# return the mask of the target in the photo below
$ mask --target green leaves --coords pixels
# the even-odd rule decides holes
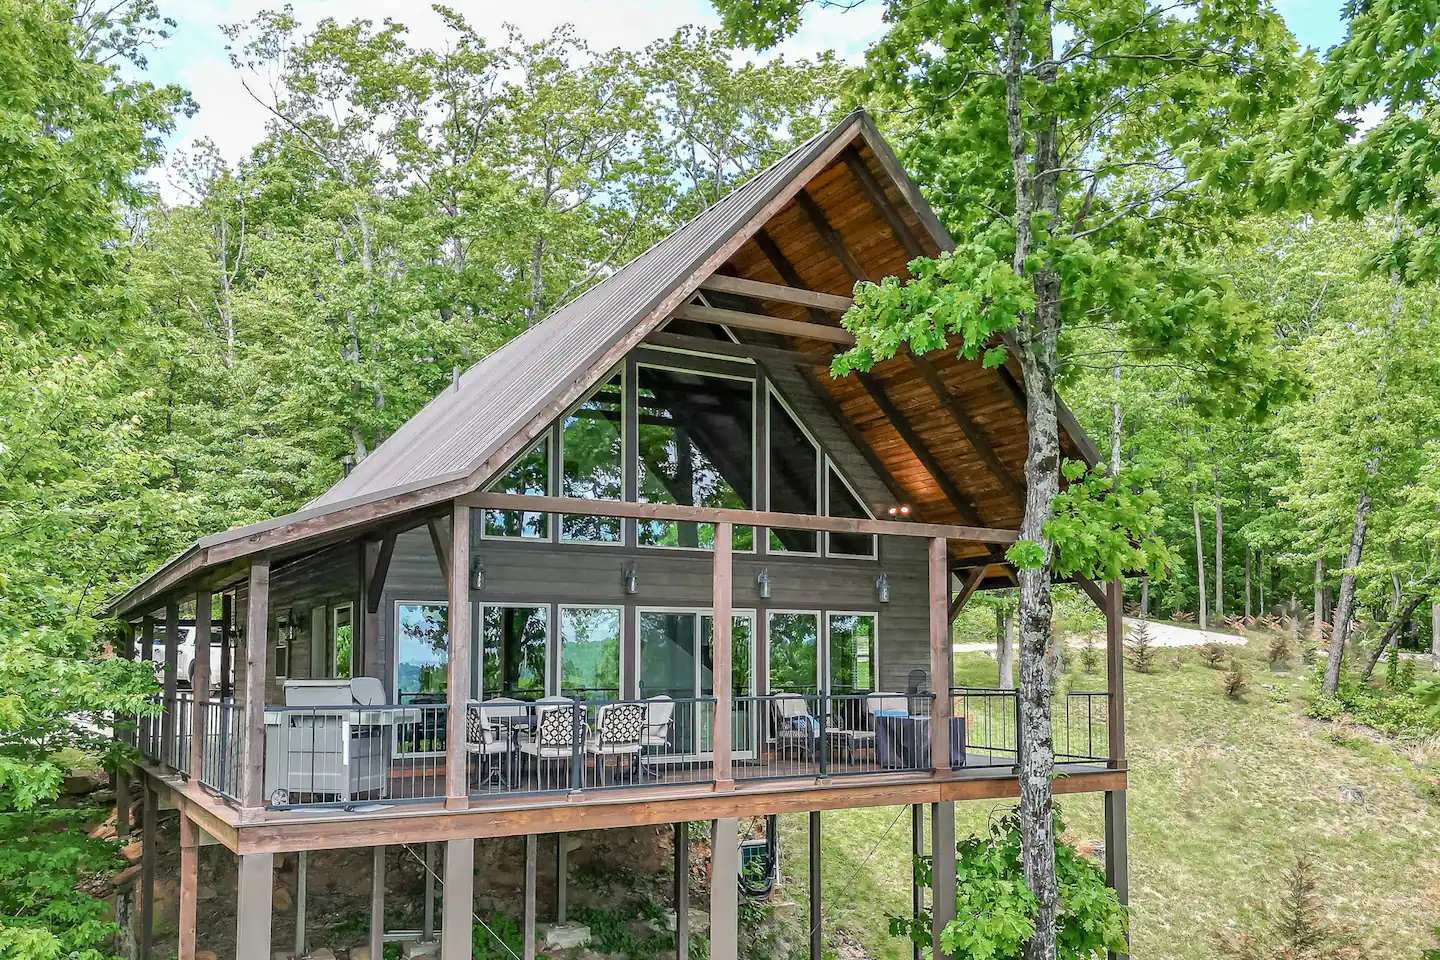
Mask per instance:
[[[1096,580],[1111,580],[1140,573],[1160,574],[1173,559],[1162,537],[1164,516],[1158,492],[1151,485],[1153,478],[1145,468],[1124,468],[1117,477],[1110,477],[1104,464],[1088,471],[1083,463],[1067,460],[1063,469],[1069,483],[1055,499],[1053,515],[1045,525],[1045,533],[1056,549],[1055,571],[1064,578],[1078,574]]]

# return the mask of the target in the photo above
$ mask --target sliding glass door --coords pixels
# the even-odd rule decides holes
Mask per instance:
[[[714,696],[713,673],[713,615],[701,610],[672,609],[668,610],[641,610],[638,615],[639,633],[639,688],[642,697],[668,696],[678,700],[692,700]],[[670,745],[678,755],[706,754],[712,750],[711,710],[695,705],[677,707]],[[753,613],[735,613],[732,622],[732,697],[745,697],[751,693]],[[736,745],[738,751],[747,742],[737,730]]]
[[[440,710],[424,710],[423,705],[446,703],[449,650],[449,604],[442,602],[399,602],[395,605],[395,699],[398,704],[417,707],[413,717],[404,717],[395,727],[394,752],[396,756],[442,755],[444,751],[444,712]]]

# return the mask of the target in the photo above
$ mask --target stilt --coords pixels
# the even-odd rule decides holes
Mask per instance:
[[[425,843],[424,866],[425,899],[422,926],[422,941],[429,942],[435,940],[435,906],[436,848],[434,843]]]
[[[567,923],[568,873],[568,859],[566,839],[566,834],[559,832],[556,836],[556,882],[557,886],[556,923],[563,924]]]
[[[441,934],[441,960],[470,960],[473,950],[474,910],[474,859],[475,841],[471,839],[448,840],[445,853]]]
[[[710,955],[713,960],[738,960],[738,821],[732,817],[713,821],[710,887],[711,901],[711,940]]]
[[[236,960],[271,960],[271,948],[273,876],[273,854],[243,854],[239,858],[239,882],[237,912],[237,937]]]
[[[116,795],[116,836],[123,838],[128,836],[130,832],[130,774],[123,763],[117,766],[115,789]]]
[[[147,781],[142,784],[143,796],[142,827],[142,867],[140,876],[139,907],[138,915],[139,927],[137,960],[150,960],[152,945],[153,913],[153,897],[157,851],[156,823],[158,799]]]
[[[382,845],[373,849],[370,935],[369,939],[370,957],[374,960],[382,960],[385,926],[385,896],[386,848]]]
[[[1122,905],[1128,905],[1128,835],[1126,805],[1126,790],[1104,792],[1105,854],[1106,883],[1115,890],[1119,901]],[[1126,955],[1110,953],[1111,960],[1125,960]]]
[[[932,935],[935,946],[933,954],[936,960],[950,956],[939,949],[942,931],[956,916],[956,896],[957,874],[956,867],[955,804],[950,802],[931,803],[931,843],[932,865]]]
[[[915,865],[925,854],[924,829],[924,804],[913,804],[911,809],[912,855],[911,880],[912,908],[912,919],[917,923],[924,909],[924,892],[915,875]],[[912,940],[912,960],[921,960],[921,948],[920,943]]]
[[[524,960],[536,960],[536,899],[538,844],[537,835],[530,834],[525,837],[525,858],[523,924],[524,946]]]
[[[676,960],[688,960],[689,922],[689,831],[687,822],[674,823],[674,905],[676,916]]]
[[[295,922],[295,956],[298,960],[308,955],[308,948],[306,935],[308,882],[308,852],[302,851],[297,854],[297,880],[295,902],[296,917]]]
[[[823,946],[823,918],[821,864],[821,819],[819,811],[812,811],[809,815],[809,948],[810,960],[822,960]]]
[[[179,819],[180,847],[179,905],[177,947],[178,960],[194,960],[196,949],[197,931],[198,853],[199,830],[194,822],[182,812]]]

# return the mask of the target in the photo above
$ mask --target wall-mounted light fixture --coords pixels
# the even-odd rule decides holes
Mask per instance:
[[[890,506],[887,511],[888,515],[892,517],[909,517],[911,512],[911,507],[907,504],[900,504]]]
[[[294,610],[289,610],[285,615],[280,625],[280,639],[287,643],[293,642],[297,638],[298,630]]]
[[[485,573],[483,561],[477,556],[473,558],[471,566],[471,583],[474,589],[479,590],[483,589],[485,581]]]
[[[768,600],[771,596],[771,581],[768,572],[768,568],[761,570],[757,578],[757,585],[760,598]]]
[[[623,576],[624,590],[627,595],[636,595],[638,592],[638,578],[636,566],[632,561],[624,570]]]
[[[878,599],[880,603],[886,603],[890,602],[890,589],[887,574],[882,573],[876,579],[875,584],[878,594]]]

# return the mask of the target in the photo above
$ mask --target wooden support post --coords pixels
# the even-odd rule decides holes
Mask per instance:
[[[565,833],[556,833],[556,923],[560,925],[567,923],[568,903],[568,854]]]
[[[523,960],[536,960],[537,950],[537,933],[536,928],[537,910],[536,899],[538,848],[538,837],[534,834],[527,834],[525,840],[525,855],[523,905]]]
[[[673,897],[676,916],[676,960],[688,960],[689,922],[689,822],[674,823],[674,890]]]
[[[933,955],[936,960],[950,957],[939,948],[942,931],[956,918],[957,888],[955,805],[953,801],[931,803],[932,911],[932,941],[936,946]]]
[[[372,881],[371,892],[369,946],[370,957],[378,959],[383,957],[383,952],[385,929],[385,890],[386,868],[386,846],[378,845],[372,849]]]
[[[245,643],[245,691],[241,781],[241,818],[257,818],[264,803],[264,719],[269,617],[269,590],[270,568],[269,560],[262,558],[251,562],[249,574]],[[268,946],[264,957],[269,958]]]
[[[140,881],[138,919],[137,960],[150,960],[152,948],[152,938],[154,914],[154,892],[156,861],[158,857],[157,842],[157,816],[158,798],[147,779],[142,775],[143,806],[142,811],[142,855]]]
[[[271,960],[272,908],[274,855],[267,853],[252,853],[239,856],[239,882],[238,886],[236,960]]]
[[[912,804],[911,809],[912,854],[911,874],[912,920],[917,923],[924,909],[924,891],[918,880],[915,869],[919,859],[925,856],[924,825],[924,804]],[[921,960],[921,948],[919,943],[912,939],[912,960]]]
[[[143,615],[141,622],[140,660],[153,666],[154,654],[154,634],[155,624],[153,615]],[[138,730],[139,740],[137,747],[143,755],[148,756],[153,748],[152,737],[155,721],[154,717],[146,716],[139,719]]]
[[[1119,902],[1123,905],[1128,905],[1128,835],[1126,805],[1126,790],[1104,792],[1105,859],[1106,881],[1116,892]],[[1124,960],[1125,954],[1109,953],[1110,960]]]
[[[197,914],[199,830],[195,823],[182,811],[179,818],[180,864],[177,945],[178,960],[194,960],[197,946]]]
[[[178,602],[172,600],[166,606],[166,625],[164,647],[163,711],[161,718],[161,755],[163,764],[178,768],[178,755],[176,751],[178,708],[177,696],[178,688],[178,650],[180,639]]]
[[[222,596],[221,631],[222,644],[219,663],[220,675],[218,684],[220,700],[225,701],[234,697],[233,671],[233,648],[235,636],[234,625],[234,594],[225,592]]]
[[[1123,581],[1117,579],[1108,584],[1105,607],[1107,646],[1108,733],[1109,767],[1123,767],[1125,763],[1125,707],[1124,674]]]
[[[297,854],[297,871],[295,905],[295,945],[294,954],[297,960],[308,955],[307,935],[306,931],[308,899],[308,852],[302,851]]]
[[[424,855],[425,889],[425,900],[422,924],[422,941],[429,942],[434,941],[435,925],[435,904],[436,848],[435,843],[426,843]]]
[[[475,841],[471,839],[448,840],[445,854],[441,934],[441,960],[468,960],[472,957],[474,921],[474,861]]]
[[[196,607],[195,642],[193,646],[192,671],[192,708],[190,734],[190,777],[198,782],[203,775],[204,753],[207,713],[206,707],[210,699],[211,615],[212,604],[211,593],[205,589],[196,593],[195,601]]]
[[[821,816],[819,811],[810,811],[809,817],[809,960],[823,960],[823,919],[821,853]]]
[[[946,539],[932,538],[929,548],[929,612],[931,684],[934,695],[930,725],[930,745],[931,765],[937,771],[951,770],[950,723],[953,708],[951,689],[953,682],[953,644],[948,606],[949,576]]]
[[[727,521],[715,524],[713,561],[712,608],[712,680],[715,697],[714,716],[712,720],[713,772],[716,790],[734,789],[732,765],[733,670],[732,651],[732,593],[733,587],[732,524]]]
[[[738,960],[738,890],[739,850],[738,822],[734,817],[713,821],[710,887],[711,915],[710,957],[714,960]]]
[[[121,838],[128,837],[130,832],[130,777],[129,770],[124,762],[117,764],[115,784],[116,796],[116,835]]]
[[[470,559],[470,507],[457,501],[452,510],[449,574],[449,657],[447,683],[447,749],[446,753],[447,793],[445,805],[447,809],[466,809],[469,804],[468,773],[470,760],[466,745],[468,708],[471,686],[471,611],[469,577]]]

